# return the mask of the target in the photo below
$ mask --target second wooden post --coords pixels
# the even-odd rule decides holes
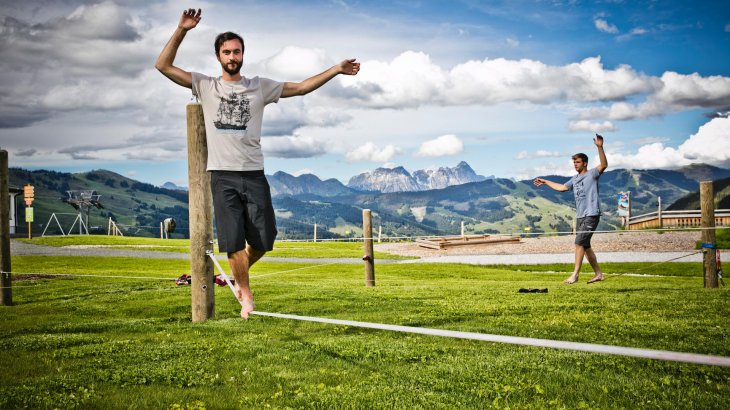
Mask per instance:
[[[190,259],[190,264],[192,307],[192,322],[202,322],[213,317],[215,313],[214,296],[214,284],[213,263],[205,252],[213,249],[212,214],[212,199],[210,183],[210,178],[206,170],[207,164],[207,151],[206,136],[202,105],[197,103],[187,104],[188,162],[189,196]]]
[[[363,231],[364,253],[363,259],[365,263],[365,284],[367,287],[371,287],[375,286],[374,257],[372,230],[372,214],[370,209],[363,209]]]
[[[703,251],[704,283],[704,288],[718,288],[717,268],[716,253],[717,255],[715,230],[714,203],[714,193],[712,181],[701,181],[700,186],[701,227],[702,228],[701,239]]]

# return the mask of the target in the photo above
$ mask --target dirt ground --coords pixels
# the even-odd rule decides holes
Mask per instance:
[[[414,256],[421,257],[451,255],[476,255],[570,253],[574,252],[574,234],[563,236],[525,237],[518,243],[507,242],[503,243],[453,246],[442,250],[431,249],[419,246],[414,242],[375,244],[375,250],[406,256]],[[695,249],[696,242],[700,240],[700,231],[663,232],[621,231],[622,232],[598,233],[594,234],[591,242],[595,252],[656,252],[691,251]]]

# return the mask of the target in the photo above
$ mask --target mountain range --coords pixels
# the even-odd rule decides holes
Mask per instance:
[[[430,178],[422,177],[418,171],[407,175],[395,168],[383,173],[366,185],[365,177],[360,187],[377,187],[391,176],[398,181],[405,181],[404,175],[417,182],[410,191],[384,192],[376,190],[358,190],[335,179],[322,180],[313,174],[294,176],[281,171],[268,176],[281,238],[299,239],[312,237],[313,225],[317,224],[318,238],[356,237],[361,235],[362,209],[368,208],[373,211],[373,225],[388,236],[442,235],[458,234],[463,222],[467,233],[496,233],[569,231],[574,215],[573,193],[560,193],[545,187],[535,188],[531,180],[517,181],[509,179],[477,176],[466,163],[460,163],[457,167],[431,171]],[[52,171],[32,171],[10,168],[10,185],[19,187],[31,182],[35,187],[36,199],[34,203],[37,231],[44,229],[54,211],[58,215],[65,230],[78,213],[60,199],[68,196],[67,191],[95,190],[104,209],[91,209],[88,213],[91,226],[105,232],[109,217],[122,226],[126,235],[159,236],[159,224],[164,218],[175,217],[179,231],[175,235],[186,236],[188,227],[187,193],[176,186],[157,187],[130,179],[110,171],[102,170],[71,174]],[[618,192],[630,190],[634,215],[656,210],[659,196],[665,209],[684,197],[686,206],[695,206],[690,197],[699,190],[698,179],[711,179],[721,185],[724,178],[730,178],[730,170],[704,165],[696,165],[676,170],[609,170],[601,176],[600,191],[601,204],[604,215],[600,229],[613,229],[620,225],[615,213]],[[717,190],[719,204],[730,195],[730,189]],[[435,184],[454,184],[443,188],[425,189],[428,185],[425,181]],[[479,179],[473,182],[455,184],[461,177]],[[545,176],[557,182],[564,182],[568,177]]]
[[[455,168],[443,167],[436,169],[418,170],[411,174],[404,167],[386,168],[378,168],[373,171],[360,174],[351,178],[346,186],[361,191],[377,191],[385,193],[394,192],[407,192],[437,189],[441,189],[451,186],[483,181],[488,178],[477,174],[466,162],[462,161]]]

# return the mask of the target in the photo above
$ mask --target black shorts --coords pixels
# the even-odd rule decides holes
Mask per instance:
[[[211,171],[211,185],[217,232],[218,246],[221,252],[234,252],[245,249],[247,243],[253,248],[260,251],[272,251],[277,233],[275,215],[270,192],[270,188],[263,171]]]
[[[578,218],[576,222],[576,231],[577,233],[575,241],[575,245],[580,245],[587,249],[591,248],[591,244],[590,242],[594,232],[598,225],[601,216],[586,216],[588,217]]]

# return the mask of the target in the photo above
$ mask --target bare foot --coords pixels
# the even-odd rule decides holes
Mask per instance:
[[[575,274],[573,274],[568,278],[563,281],[566,284],[572,284],[578,281],[578,278],[579,276]]]
[[[250,291],[239,290],[242,296],[239,300],[242,306],[240,314],[243,319],[248,319],[250,314],[254,309],[254,302],[252,293]]]
[[[589,280],[588,281],[587,283],[589,284],[605,280],[603,274],[597,274]]]

